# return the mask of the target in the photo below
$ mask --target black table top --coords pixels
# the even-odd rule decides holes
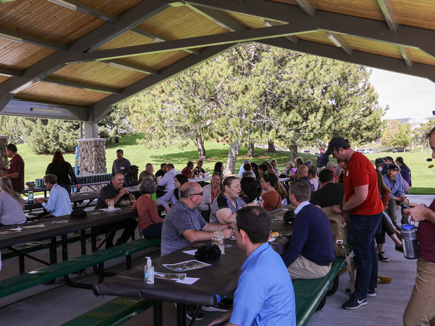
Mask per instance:
[[[72,203],[81,201],[85,200],[89,200],[98,198],[99,194],[99,191],[91,191],[89,192],[79,192],[70,195],[70,199]],[[33,204],[29,204],[28,201],[25,201],[23,209],[26,210],[38,208],[42,208],[42,204],[35,202]]]
[[[100,210],[87,211],[87,217],[79,219],[71,219],[69,215],[62,216],[44,219],[37,221],[19,225],[13,225],[0,227],[0,248],[5,248],[17,244],[51,238],[56,236],[78,231],[102,225],[116,222],[128,218],[136,216],[136,214],[131,208],[127,207],[112,212],[108,212]],[[18,227],[22,228],[22,231],[13,233],[5,234],[2,232],[7,232],[14,228]],[[52,223],[60,220],[67,220],[67,223]],[[44,227],[28,228],[35,225],[44,225]]]
[[[215,262],[211,262],[212,266],[186,272],[188,277],[201,278],[192,285],[178,283],[170,280],[155,279],[155,283],[151,285],[144,283],[144,272],[143,265],[106,280],[96,286],[96,292],[100,294],[137,297],[156,300],[201,305],[214,305],[236,288],[241,267],[246,259],[245,253],[239,248],[234,240],[227,240],[226,243],[232,246],[225,248],[225,254],[221,256],[219,260]],[[160,272],[175,273],[164,267],[163,264],[172,263],[176,263],[195,259],[194,256],[183,253],[183,250],[190,250],[195,249],[191,246],[162,257],[158,258],[153,261],[153,265],[156,271]]]

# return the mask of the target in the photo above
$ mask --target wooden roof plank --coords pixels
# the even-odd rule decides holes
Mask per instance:
[[[300,8],[303,11],[308,15],[310,16],[314,16],[315,14],[315,8],[306,0],[294,0],[296,3]]]
[[[162,0],[151,0],[142,2],[123,13],[115,23],[108,22],[82,37],[73,43],[67,51],[63,52],[57,52],[49,56],[26,70],[23,77],[17,77],[11,78],[3,83],[0,89],[0,111],[2,110],[15,93],[27,85],[38,81],[65,65],[68,59],[102,41],[113,38],[113,35],[118,35],[120,31],[128,30],[155,14],[155,12],[160,12],[162,7],[168,7],[167,1]]]
[[[223,27],[229,31],[232,32],[238,31],[246,29],[246,27],[240,24],[229,17],[223,13],[212,9],[203,7],[199,8],[190,4],[186,4],[187,7],[203,16],[219,25],[219,26]]]
[[[11,40],[13,41],[14,39],[18,42],[23,42],[35,45],[52,49],[61,51],[65,51],[69,48],[65,45],[59,44],[45,40],[29,35],[28,35],[14,31],[9,30],[2,28],[0,28],[0,37]],[[7,37],[10,36],[10,38]]]
[[[408,67],[411,67],[413,63],[410,57],[410,53],[409,53],[408,49],[402,46],[399,46],[399,50],[403,58],[403,59]]]
[[[61,85],[66,86],[94,91],[106,93],[111,94],[119,94],[123,91],[122,90],[114,89],[115,88],[104,87],[77,82],[69,80],[62,79],[51,77],[47,77],[42,80],[45,82]]]

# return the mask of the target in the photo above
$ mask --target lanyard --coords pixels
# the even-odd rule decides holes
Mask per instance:
[[[221,194],[226,198],[226,199],[229,204],[235,209],[236,212],[237,210],[237,206],[235,206],[231,201],[231,200],[226,197],[224,193]],[[237,205],[237,201],[235,201],[236,205]]]

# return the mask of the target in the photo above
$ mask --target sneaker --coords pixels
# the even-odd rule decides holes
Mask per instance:
[[[193,317],[196,309],[197,309],[198,306],[194,305],[186,305],[186,317],[190,320],[192,320]],[[205,318],[205,316],[200,310],[195,319],[195,320],[199,321]]]
[[[231,306],[233,305],[227,305],[222,302],[219,303],[219,304],[212,306],[204,306],[200,309],[205,312],[226,312],[233,307]]]
[[[404,253],[402,252],[404,252],[403,245],[398,246],[397,244],[395,247],[395,249],[396,251]]]
[[[373,289],[369,289],[367,293],[367,296],[370,297],[376,297],[376,289],[372,288]]]
[[[349,300],[342,305],[343,310],[344,309],[351,310],[357,309],[362,306],[367,305],[367,298],[359,299],[355,296],[351,296]]]
[[[389,258],[387,257],[386,256],[384,252],[380,252],[379,254],[378,252],[378,259],[383,262],[389,262]]]

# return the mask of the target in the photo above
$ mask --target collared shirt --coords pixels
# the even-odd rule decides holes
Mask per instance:
[[[187,246],[191,243],[184,238],[183,233],[188,230],[199,231],[208,224],[206,222],[197,208],[192,209],[181,201],[177,201],[173,206],[165,218],[163,223],[161,239],[161,255],[163,256]]]
[[[42,203],[42,205],[51,215],[56,216],[69,215],[72,210],[71,205],[71,201],[68,192],[63,188],[56,183],[50,191],[48,202],[46,203]]]
[[[287,270],[281,258],[271,247],[268,243],[264,243],[251,253],[242,266],[242,272],[238,281],[238,286],[235,293],[233,311],[231,316],[230,323],[237,325],[259,325],[276,326],[287,325],[292,326],[296,325],[295,306],[295,299],[293,287]]]
[[[166,172],[164,176],[162,178],[158,183],[159,186],[161,186],[165,187],[165,190],[169,192],[170,191],[174,189],[175,189],[174,180],[175,175],[179,174],[179,172],[174,169],[169,170],[171,171]]]
[[[384,175],[383,178],[385,185],[391,190],[390,197],[390,198],[403,196],[404,194],[404,186],[402,178],[398,173],[393,180],[389,179],[388,175]]]
[[[304,207],[310,204],[310,202],[308,201],[303,201],[295,210],[295,212],[294,210],[295,215],[299,213],[302,209]]]

